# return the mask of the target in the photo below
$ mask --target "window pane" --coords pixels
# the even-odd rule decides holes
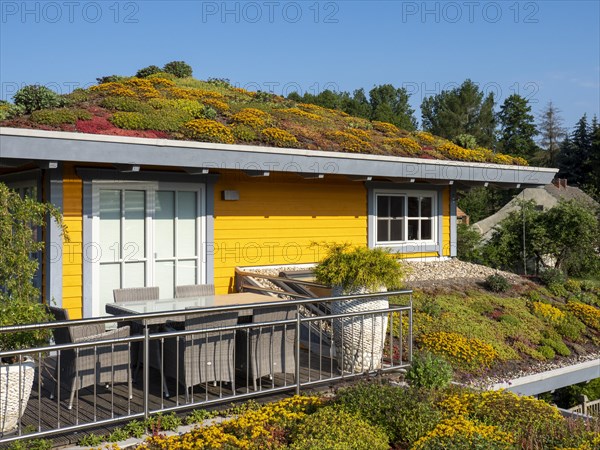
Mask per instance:
[[[392,220],[391,223],[390,240],[393,241],[403,241],[404,239],[404,233],[403,220]]]
[[[388,220],[378,220],[377,223],[377,241],[380,242],[384,242],[389,240],[388,237],[389,236],[388,231],[389,224]]]
[[[389,217],[389,197],[387,196],[383,196],[379,195],[378,197],[377,195],[377,216],[381,218],[388,217]]]
[[[137,263],[128,263],[124,264],[123,271],[123,283],[122,281],[123,288],[138,287],[144,287],[146,283],[145,282],[145,262],[139,262]]]
[[[391,199],[391,217],[396,218],[403,218],[405,214],[404,207],[404,197],[400,196],[392,196]]]
[[[408,197],[408,216],[411,217],[419,217],[419,198],[417,197]]]
[[[111,264],[100,264],[99,278],[99,308],[98,313],[101,315],[107,315],[105,309],[105,304],[114,302],[113,289],[121,289],[120,270],[120,263],[115,263]]]
[[[99,199],[100,239],[100,260],[104,262],[112,262],[119,261],[121,256],[121,190],[100,190]]]
[[[432,215],[432,198],[430,197],[423,197],[421,200],[421,217],[431,217]]]
[[[159,287],[160,293],[160,298],[174,298],[174,263],[171,261],[164,262],[155,262],[155,280],[154,285]]]
[[[419,220],[409,220],[408,223],[408,240],[418,240],[419,238]]]
[[[123,259],[127,261],[133,261],[145,258],[146,254],[145,243],[145,224],[146,204],[144,191],[125,191],[125,202],[124,215],[125,219],[123,233]]]
[[[157,191],[156,198],[154,227],[155,235],[155,253],[158,258],[174,257],[174,235],[175,201],[175,193],[171,191]]]
[[[177,285],[188,285],[197,284],[196,275],[196,260],[185,260],[181,261],[178,261],[177,280]]]
[[[182,257],[197,256],[196,230],[197,204],[196,192],[178,192],[178,215],[177,256]]]
[[[430,220],[422,220],[421,223],[421,239],[424,240],[431,240],[432,238],[432,221]]]

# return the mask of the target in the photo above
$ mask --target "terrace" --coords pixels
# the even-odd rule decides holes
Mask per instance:
[[[0,446],[23,438],[52,437],[56,446],[71,444],[77,440],[77,432],[105,433],[107,428],[135,419],[143,419],[158,413],[181,412],[255,398],[270,397],[317,388],[351,380],[358,377],[397,371],[408,366],[412,357],[412,291],[405,290],[386,293],[402,300],[403,306],[391,304],[388,308],[332,314],[331,303],[345,301],[365,301],[381,298],[381,293],[354,295],[350,297],[316,297],[311,292],[323,292],[324,287],[296,278],[271,277],[254,273],[251,279],[273,284],[273,289],[250,284],[248,274],[239,272],[237,280],[245,293],[266,300],[243,304],[142,313],[0,328],[0,334],[35,329],[53,329],[55,340],[62,333],[98,327],[116,330],[116,337],[109,339],[98,337],[18,351],[0,352],[0,357],[32,357],[36,364],[20,363],[17,378],[24,414],[13,431],[0,433]],[[33,386],[28,400],[23,386],[28,377],[33,377]],[[195,327],[187,326],[199,318],[217,318]],[[227,315],[247,318],[228,322],[222,318]],[[225,375],[231,364],[235,365],[233,377]],[[202,354],[202,348],[207,348],[217,356]],[[186,326],[149,326],[157,323]],[[277,311],[288,311],[282,317]],[[350,354],[358,356],[348,360]]]

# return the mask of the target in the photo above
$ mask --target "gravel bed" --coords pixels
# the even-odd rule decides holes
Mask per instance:
[[[407,260],[405,261],[407,266],[411,268],[410,273],[405,278],[408,283],[417,282],[462,279],[468,279],[480,281],[484,281],[489,275],[498,274],[502,275],[510,281],[516,283],[524,280],[519,275],[494,269],[486,266],[461,261],[457,259],[451,259],[449,260],[424,262]]]

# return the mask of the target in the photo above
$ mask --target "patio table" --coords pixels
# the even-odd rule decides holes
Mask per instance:
[[[197,297],[188,297],[146,300],[140,301],[130,301],[123,303],[108,303],[105,307],[107,313],[116,316],[139,314],[145,314],[157,312],[178,311],[189,313],[190,309],[245,305],[281,301],[281,298],[253,293],[236,293],[234,294],[201,296]],[[168,322],[185,322],[185,315],[177,315],[143,319],[143,325],[147,326],[151,330],[158,330]],[[250,307],[248,310],[239,310],[238,313],[242,323],[251,320],[252,311]],[[166,397],[170,397],[166,380],[162,379],[163,391]],[[160,366],[162,364],[159,352],[157,357]]]

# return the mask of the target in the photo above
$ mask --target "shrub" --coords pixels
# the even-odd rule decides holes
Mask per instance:
[[[565,289],[570,292],[574,294],[578,294],[581,293],[582,289],[582,284],[580,281],[572,279],[568,279],[564,284]]]
[[[137,129],[146,129],[147,121],[146,116],[141,113],[135,112],[116,112],[109,120],[116,126],[120,128],[136,130]]]
[[[444,388],[452,381],[453,373],[451,366],[441,357],[425,352],[414,358],[409,369],[406,374],[406,379],[411,386],[422,388]]]
[[[349,388],[341,389],[336,396],[335,404],[341,408],[354,414],[358,414],[371,424],[381,427],[387,434],[391,443],[407,446],[432,430],[440,419],[440,413],[434,405],[427,391],[415,389],[406,389],[384,383],[383,384],[363,382]]]
[[[232,132],[234,136],[236,141],[247,142],[252,142],[258,139],[258,135],[256,131],[252,128],[248,126],[236,124],[232,126]]]
[[[271,127],[263,129],[261,133],[266,142],[273,146],[280,147],[295,147],[298,143],[298,142],[295,136],[285,130],[279,128]]]
[[[140,421],[136,420],[132,420],[127,423],[124,427],[125,432],[130,436],[134,437],[138,439],[146,433],[146,427],[144,423]]]
[[[358,416],[343,410],[338,410],[333,407],[327,406],[320,409],[315,413],[305,418],[291,437],[292,442],[289,448],[297,450],[335,450],[339,449],[350,450],[388,450],[389,448],[387,436],[381,429],[365,421]],[[360,435],[356,434],[359,430]]]
[[[585,325],[576,317],[570,313],[566,315],[564,320],[559,323],[555,326],[557,332],[563,337],[568,339],[572,341],[578,341],[585,330]]]
[[[566,281],[566,276],[561,270],[552,268],[547,268],[539,274],[540,281],[545,285],[548,286],[552,284],[564,284]]]
[[[88,434],[81,438],[77,443],[79,446],[86,447],[96,447],[100,445],[104,442],[104,437],[100,435],[92,434]]]
[[[151,80],[155,78],[166,79],[171,81],[176,79],[177,78],[173,74],[162,71],[159,72],[145,77]]]
[[[32,112],[30,119],[36,123],[52,126],[58,126],[64,124],[74,124],[79,120],[88,120],[92,118],[92,116],[87,110],[80,109],[59,108],[61,109],[51,109],[39,110]]]
[[[487,277],[485,281],[486,289],[492,292],[499,293],[508,291],[511,287],[510,282],[503,276],[499,274],[492,274]]]
[[[481,234],[473,227],[463,223],[457,225],[457,256],[461,261],[474,262],[478,261],[481,257],[479,248],[478,248],[481,242]]]
[[[118,83],[128,78],[124,76],[115,75],[111,75],[109,76],[104,76],[96,78],[96,80],[98,84],[111,83]]]
[[[193,68],[183,61],[173,61],[168,63],[163,67],[163,71],[167,73],[171,74],[178,78],[182,78],[191,77],[193,73]]]
[[[205,117],[205,110],[208,109],[196,100],[182,99],[173,99],[155,98],[148,101],[149,105],[156,109],[174,109],[185,113],[189,116],[189,120],[196,118],[200,118]]]
[[[477,144],[476,139],[473,135],[467,134],[460,134],[454,138],[454,142],[461,147],[465,148],[466,149],[473,149],[477,148]]]
[[[231,129],[224,125],[213,120],[205,119],[195,119],[183,125],[182,132],[189,138],[200,141],[209,142],[219,142],[231,144],[235,142]]]
[[[553,295],[557,297],[564,298],[565,298],[569,297],[569,293],[562,283],[550,283],[547,287],[548,291]]]
[[[118,97],[110,96],[105,98],[100,102],[100,106],[104,107],[104,108],[116,111],[129,112],[150,113],[153,109],[149,103],[145,102],[129,97]]]
[[[28,114],[34,111],[49,108],[55,108],[63,106],[66,102],[59,95],[48,88],[44,86],[36,85],[27,85],[16,92],[13,99],[15,105],[22,107],[25,113]]]
[[[109,442],[116,442],[125,440],[129,438],[129,435],[125,429],[121,428],[115,428],[108,436],[106,439]]]
[[[139,78],[145,78],[151,75],[153,75],[162,72],[161,68],[155,65],[150,65],[150,66],[143,68],[139,70],[138,71],[135,76]]]
[[[109,119],[114,125],[120,128],[134,130],[142,130],[175,131],[179,130],[183,124],[190,120],[190,116],[185,112],[172,109],[146,114],[134,112],[117,112]]]
[[[4,101],[0,104],[0,121],[8,119],[21,115],[25,113],[25,109],[21,106],[14,105]]]
[[[556,356],[554,349],[552,347],[545,345],[541,345],[538,349],[538,350],[546,359],[551,360]]]
[[[540,344],[551,348],[557,353],[562,356],[570,356],[571,352],[565,343],[561,340],[552,339],[548,338],[543,338],[540,342]]]
[[[232,87],[229,79],[225,78],[210,77],[206,82],[209,84],[216,86],[216,87],[225,88],[227,89]]]

